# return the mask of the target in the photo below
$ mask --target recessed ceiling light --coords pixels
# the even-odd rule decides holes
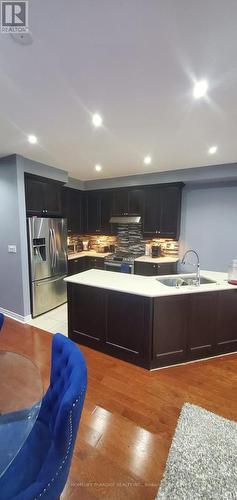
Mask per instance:
[[[102,169],[101,165],[97,164],[96,166],[95,164],[95,170],[98,172],[100,172]]]
[[[216,147],[218,146],[213,146],[209,148],[208,152],[211,156],[212,155],[216,153],[218,148]]]
[[[38,141],[36,136],[32,134],[28,135],[28,142],[31,144],[36,144]]]
[[[152,161],[152,160],[151,156],[148,155],[144,157],[144,164],[146,165],[150,165]]]
[[[101,115],[97,113],[95,113],[94,115],[93,113],[92,122],[95,127],[100,127],[102,124],[102,120],[103,122]]]
[[[198,99],[205,96],[207,92],[208,88],[208,82],[204,79],[201,80],[196,82],[193,91],[193,95],[195,99]]]

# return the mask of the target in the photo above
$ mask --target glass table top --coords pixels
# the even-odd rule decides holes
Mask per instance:
[[[0,351],[0,477],[1,477],[19,452],[32,429],[37,418],[40,409],[43,392],[43,387],[41,377],[38,369],[34,363],[29,358],[17,353],[6,351]]]

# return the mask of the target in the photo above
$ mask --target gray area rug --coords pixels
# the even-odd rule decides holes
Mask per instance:
[[[163,478],[156,498],[160,500],[196,500],[203,499],[224,500],[237,499],[237,423],[226,419],[197,406],[186,403],[182,408],[169,453]]]

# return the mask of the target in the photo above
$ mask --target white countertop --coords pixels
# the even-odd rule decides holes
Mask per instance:
[[[168,257],[170,256],[163,257],[153,258],[150,256],[148,256],[143,255],[135,259],[136,262],[144,262],[156,264],[157,263],[174,263],[179,261],[179,257]],[[88,256],[91,257],[98,257],[102,258],[106,257],[112,253],[99,253],[95,251],[91,250],[89,251],[83,251],[81,252],[68,254],[68,260],[71,260],[79,258]]]
[[[167,286],[157,281],[157,277],[147,277],[122,273],[91,269],[87,271],[65,278],[66,282],[84,285],[106,289],[143,296],[150,297],[168,296],[193,293],[210,292],[222,290],[237,290],[237,286],[228,284],[227,279],[227,274],[221,272],[201,271],[201,276],[215,280],[217,283],[203,284],[198,287],[194,286],[184,286],[179,288]],[[168,275],[159,278],[173,278],[184,275]]]
[[[109,255],[111,255],[111,252],[105,253],[99,253],[95,251],[91,250],[87,251],[83,251],[76,253],[72,253],[68,254],[68,260],[71,260],[84,257],[98,257],[103,258]]]
[[[170,256],[160,257],[154,258],[150,256],[142,255],[142,256],[135,259],[136,262],[141,262],[154,263],[152,264],[159,263],[174,263],[179,261],[179,258]]]

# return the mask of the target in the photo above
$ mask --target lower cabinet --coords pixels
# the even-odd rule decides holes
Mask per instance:
[[[104,258],[100,257],[90,257],[84,256],[86,257],[80,257],[76,259],[72,259],[68,261],[68,274],[69,276],[91,269],[104,269]]]
[[[176,262],[172,263],[157,263],[143,262],[135,261],[135,274],[145,276],[167,275],[172,274],[176,274],[177,272],[177,264]]]
[[[185,362],[187,347],[187,314],[188,312],[187,295],[181,295],[179,296],[169,296],[156,298],[154,299],[153,322],[153,367]]]
[[[226,291],[220,292],[220,295],[218,303],[218,307],[215,312],[217,320],[216,337],[216,349],[217,353],[225,353],[230,352],[237,351],[237,291],[228,290]]]
[[[151,306],[151,302],[149,298],[107,290],[68,283],[69,338],[79,343],[99,350],[135,364],[149,368],[150,337],[149,330]]]
[[[167,296],[152,298],[93,287],[68,283],[68,301],[69,337],[76,342],[146,368],[152,369],[226,353],[237,351],[237,290],[210,292],[185,293]]]
[[[192,360],[237,351],[237,290],[228,291],[195,293],[176,296],[160,297],[154,299],[153,321],[153,336],[152,361],[151,365],[153,368]]]
[[[99,345],[104,343],[105,330],[106,326],[106,292],[97,288],[68,284],[68,305],[69,337],[73,340],[91,347],[98,347]]]

